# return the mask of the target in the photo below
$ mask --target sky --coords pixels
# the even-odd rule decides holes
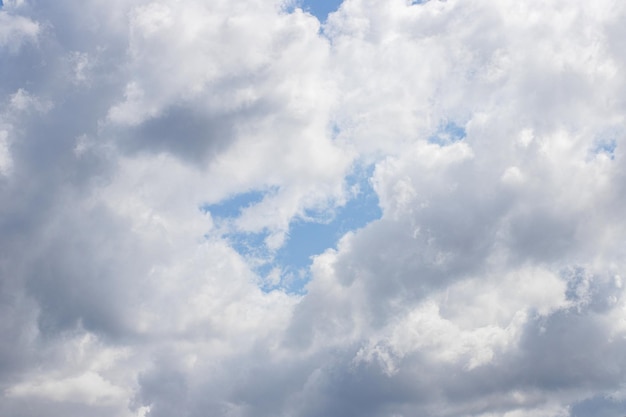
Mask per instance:
[[[329,13],[335,12],[341,4],[341,0],[307,0],[302,2],[302,3],[299,7],[313,15],[321,22],[325,22]]]
[[[130,417],[609,417],[626,415],[626,167],[624,149],[626,145],[626,4],[617,1],[441,0],[414,1],[178,0],[3,0],[0,13],[0,416]]]

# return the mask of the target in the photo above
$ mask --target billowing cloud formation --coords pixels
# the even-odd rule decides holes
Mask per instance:
[[[560,417],[613,416],[626,412],[625,184],[626,6],[611,0],[590,2],[346,0],[323,24],[290,1],[65,1],[13,0],[0,7],[0,331],[0,414],[23,417],[44,415],[145,417],[198,416],[459,416]],[[371,184],[383,215],[359,229],[342,230],[335,245],[313,257],[309,268],[296,277],[276,254],[288,244],[295,224],[328,221],[360,194],[359,184]],[[238,198],[245,202],[222,217],[214,208]],[[293,280],[307,281],[301,292]]]

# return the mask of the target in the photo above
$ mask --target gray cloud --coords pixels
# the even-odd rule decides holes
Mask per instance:
[[[7,1],[0,11],[0,321],[0,414],[20,417],[47,414],[136,417],[185,416],[464,416],[579,417],[624,414],[626,369],[624,271],[623,68],[626,62],[621,43],[625,8],[606,1],[532,5],[523,1],[385,2],[346,0],[322,28],[315,18],[280,1],[208,2],[115,1],[57,2]],[[201,206],[254,190],[276,190],[268,198],[247,208],[228,226],[230,234],[264,231],[268,253],[284,246],[291,222],[311,211],[332,210],[352,195],[344,178],[355,164],[375,167],[370,179],[384,214],[361,229],[349,231],[336,245],[313,259],[305,295],[263,290],[259,260],[241,255]]]

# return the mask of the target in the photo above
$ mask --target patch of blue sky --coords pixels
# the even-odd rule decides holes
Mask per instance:
[[[346,185],[351,192],[345,204],[330,211],[318,212],[307,212],[305,216],[292,221],[285,244],[273,254],[267,247],[264,241],[270,234],[266,231],[260,233],[226,232],[223,236],[236,251],[247,260],[252,268],[262,279],[261,290],[268,291],[279,289],[291,293],[302,294],[309,279],[309,270],[313,257],[322,253],[330,248],[335,248],[339,239],[346,233],[363,227],[382,216],[378,198],[370,182],[374,166],[356,168],[353,173],[346,178]],[[217,204],[200,206],[202,211],[210,212],[213,217],[224,220],[237,218],[242,210],[261,201],[268,192],[254,191],[235,196]],[[279,282],[269,276],[279,269],[281,276]]]
[[[300,2],[300,7],[304,10],[308,12],[317,17],[318,20],[322,23],[326,21],[329,14],[335,11],[339,8],[342,3],[342,0],[303,0]]]
[[[200,207],[200,210],[204,212],[210,212],[213,218],[230,218],[239,216],[242,210],[255,204],[261,201],[267,193],[266,191],[255,191],[257,190],[235,195],[225,200],[215,204],[205,204]]]
[[[606,156],[612,160],[614,160],[618,146],[618,142],[617,138],[620,138],[624,136],[624,128],[620,125],[612,125],[606,127],[599,132],[598,132],[592,145],[589,149],[589,159],[592,159],[600,155]]]
[[[606,139],[604,140],[598,141],[593,151],[594,154],[604,154],[608,156],[613,161],[615,157],[615,151],[617,147],[617,143],[615,139]]]
[[[269,250],[266,248],[265,241],[269,234],[267,232],[255,233],[243,233],[236,232],[232,233],[227,233],[226,237],[229,243],[238,253],[247,258],[262,259],[267,259],[270,255]]]
[[[382,216],[382,212],[379,205],[378,197],[370,183],[373,167],[358,169],[346,179],[347,185],[353,192],[345,205],[336,208],[331,217],[319,219],[314,214],[308,219],[298,219],[291,224],[288,238],[285,244],[275,255],[274,262],[281,267],[287,276],[305,278],[294,280],[287,289],[289,292],[302,293],[305,285],[308,280],[307,275],[313,256],[318,255],[330,248],[335,248],[339,239],[348,232],[359,229]]]
[[[446,146],[451,144],[462,140],[466,138],[466,133],[465,128],[451,121],[446,121],[445,123],[441,123],[436,132],[427,139],[431,143],[437,144],[441,146]]]

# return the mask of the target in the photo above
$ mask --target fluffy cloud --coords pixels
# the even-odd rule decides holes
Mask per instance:
[[[592,2],[464,1],[346,0],[324,23],[287,1],[58,1],[28,1],[6,1],[0,9],[0,260],[0,414],[14,415],[219,416],[610,416],[626,408],[626,299],[624,295],[624,127],[624,5],[608,0]],[[360,229],[343,231],[336,244],[311,260],[305,292],[289,291],[277,253],[288,244],[295,223],[325,220],[356,196],[353,177],[372,186],[383,215]],[[224,219],[211,208],[242,195],[259,196]],[[236,237],[256,238],[253,255],[239,249]]]

